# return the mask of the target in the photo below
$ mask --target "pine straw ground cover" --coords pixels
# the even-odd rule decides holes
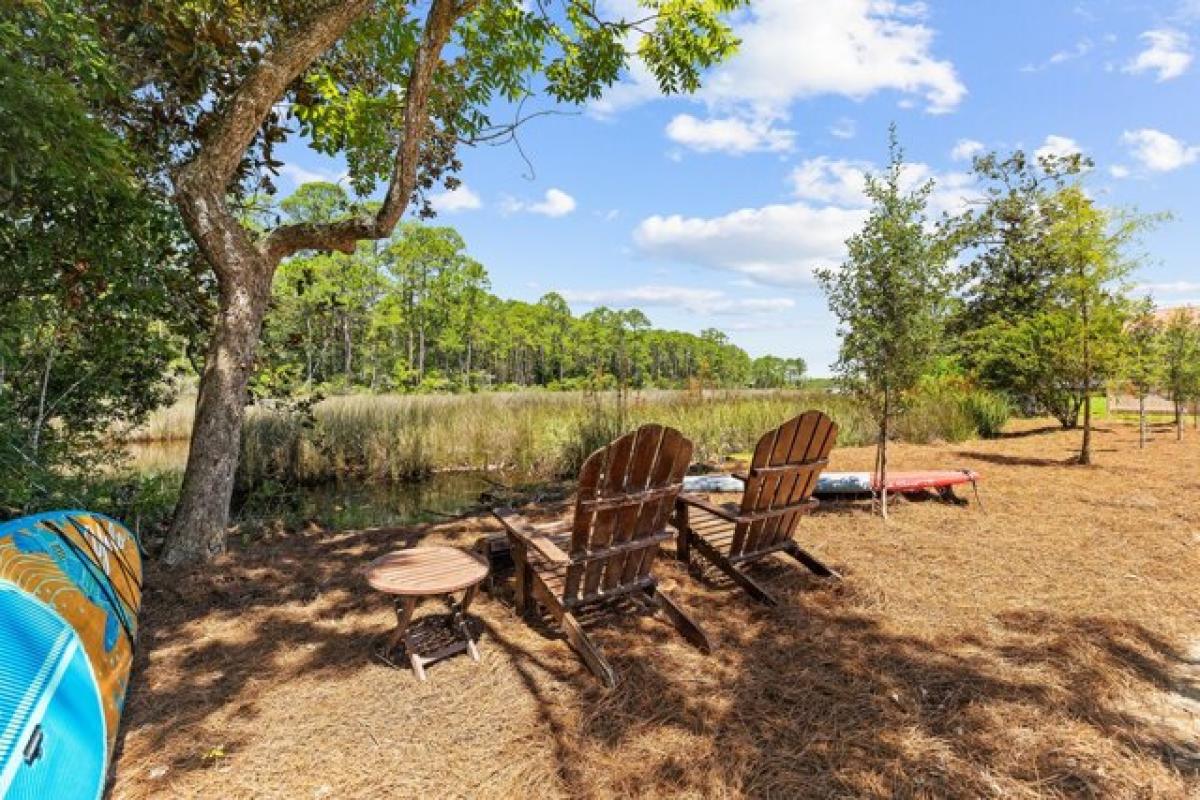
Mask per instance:
[[[1001,441],[895,448],[899,468],[962,466],[982,470],[985,509],[903,502],[888,525],[861,510],[829,509],[802,524],[800,538],[847,575],[843,585],[825,583],[782,561],[756,569],[783,603],[766,610],[712,576],[690,576],[669,559],[660,563],[664,586],[696,616],[718,644],[710,658],[690,649],[664,622],[637,616],[602,620],[593,631],[624,681],[616,691],[605,692],[551,629],[527,626],[513,614],[510,598],[481,599],[473,609],[483,629],[481,665],[460,657],[432,667],[428,684],[370,659],[371,641],[394,624],[389,605],[365,587],[355,570],[369,558],[397,547],[436,542],[467,546],[496,526],[484,515],[434,526],[401,530],[274,532],[239,548],[213,567],[191,572],[149,571],[140,656],[127,706],[112,798],[655,797],[1200,797],[1200,435],[1178,445],[1164,428],[1147,451],[1137,451],[1135,427],[1108,423],[1098,435],[1096,467],[1068,466],[1079,436],[1026,422]],[[862,448],[836,450],[833,469],[866,468],[873,453]]]

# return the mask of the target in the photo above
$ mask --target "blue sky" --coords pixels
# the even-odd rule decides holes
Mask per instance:
[[[564,294],[578,312],[600,304],[642,308],[657,326],[693,331],[716,326],[751,353],[804,357],[814,374],[827,374],[838,350],[834,324],[810,270],[841,260],[842,243],[864,218],[860,176],[886,157],[886,129],[895,120],[915,176],[936,179],[935,207],[953,210],[972,194],[968,156],[979,149],[1081,150],[1097,162],[1088,187],[1104,203],[1175,215],[1145,239],[1146,262],[1135,280],[1165,305],[1200,302],[1200,249],[1195,224],[1200,214],[1200,73],[1200,0],[1070,2],[1066,0],[907,3],[884,0],[757,0],[734,23],[744,42],[740,54],[711,73],[698,96],[661,98],[637,68],[602,101],[572,115],[544,117],[523,128],[520,141],[533,170],[513,145],[464,151],[463,189],[436,197],[441,222],[459,229],[501,296],[532,300],[551,290]],[[337,178],[343,169],[294,142],[284,149],[283,192],[306,180]],[[618,13],[634,0],[600,0]]]

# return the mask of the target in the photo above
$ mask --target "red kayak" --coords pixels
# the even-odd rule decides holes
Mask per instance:
[[[900,493],[933,489],[946,488],[970,483],[975,484],[980,478],[979,473],[969,470],[932,470],[922,471],[889,472],[887,483],[889,491]]]
[[[948,495],[954,486],[966,484],[975,485],[980,479],[979,473],[971,470],[929,470],[925,471],[889,471],[887,485],[889,492],[900,494],[934,491]],[[871,472],[824,472],[819,476],[815,494],[819,496],[854,495],[874,493],[880,489]]]

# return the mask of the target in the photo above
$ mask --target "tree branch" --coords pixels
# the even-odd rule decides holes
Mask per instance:
[[[416,187],[421,148],[429,122],[428,103],[434,76],[441,60],[441,51],[449,39],[455,22],[475,8],[481,0],[432,0],[421,41],[407,84],[400,142],[385,198],[374,217],[363,216],[331,223],[301,223],[281,226],[272,231],[260,246],[261,253],[272,264],[299,251],[309,249],[331,250],[352,253],[360,240],[384,238],[390,234],[408,206]]]
[[[250,234],[230,211],[226,201],[228,187],[245,153],[272,107],[284,94],[288,86],[337,41],[353,23],[371,8],[372,0],[342,0],[314,13],[309,20],[281,42],[261,60],[234,94],[228,105],[216,113],[214,125],[202,140],[196,156],[179,169],[175,177],[175,201],[189,230],[201,251],[223,285],[260,258]],[[269,270],[265,270],[260,284],[269,282]]]
[[[231,99],[227,107],[218,112],[214,125],[202,141],[197,156],[180,170],[178,183],[185,187],[194,182],[219,185],[223,191],[234,175],[244,155],[274,104],[281,98],[290,84],[343,36],[347,29],[371,7],[371,0],[342,0],[313,13],[307,22],[290,35],[283,38],[253,69]]]

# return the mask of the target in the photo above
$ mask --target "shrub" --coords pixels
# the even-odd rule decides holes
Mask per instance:
[[[974,428],[978,435],[984,438],[997,438],[1013,414],[1013,406],[1007,396],[999,393],[979,390],[968,393],[963,399],[962,404],[967,415],[971,418]]]

